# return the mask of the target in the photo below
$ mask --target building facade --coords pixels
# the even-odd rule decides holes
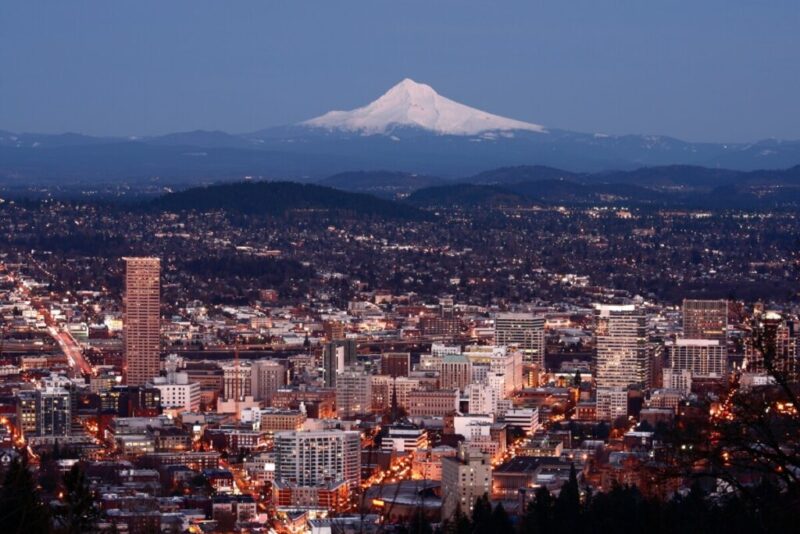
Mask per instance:
[[[160,258],[129,257],[124,259],[126,267],[125,277],[124,310],[124,350],[126,383],[130,385],[143,385],[159,374],[160,368]]]
[[[649,356],[647,344],[646,319],[643,311],[633,305],[602,305],[597,307],[597,324],[596,373],[597,395],[597,419],[612,420],[618,417],[627,415],[627,390],[632,386],[645,387],[649,377]]]

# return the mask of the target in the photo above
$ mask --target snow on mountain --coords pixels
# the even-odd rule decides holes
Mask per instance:
[[[349,111],[332,111],[320,116],[300,123],[302,126],[362,133],[367,135],[376,134],[386,134],[399,127],[407,127],[420,128],[444,135],[473,135],[489,131],[500,131],[523,130],[542,133],[546,133],[545,127],[539,125],[516,120],[488,113],[456,102],[440,95],[430,86],[406,78],[392,88],[379,98],[366,106]]]

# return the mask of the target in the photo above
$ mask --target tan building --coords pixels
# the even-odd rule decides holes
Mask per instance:
[[[442,467],[443,459],[447,457],[455,457],[457,454],[457,450],[451,446],[441,445],[433,448],[419,449],[412,452],[412,470],[414,474],[425,480],[429,480],[442,481]]]
[[[261,412],[261,431],[265,433],[271,437],[275,432],[282,431],[295,431],[301,428],[306,419],[306,414],[298,410],[286,410],[270,409]]]
[[[255,400],[261,401],[269,407],[272,403],[272,398],[277,390],[286,385],[286,367],[281,363],[274,360],[258,360],[253,363],[251,374],[251,391]]]
[[[124,258],[126,266],[124,303],[124,349],[126,382],[130,385],[144,385],[160,373],[160,260],[156,258],[132,258]]]
[[[345,325],[340,321],[331,320],[323,321],[323,330],[326,341],[330,341],[339,340],[345,339]]]
[[[237,400],[241,401],[252,396],[251,385],[252,367],[249,363],[231,363],[223,366],[223,398],[226,400]]]
[[[414,390],[409,392],[408,397],[408,411],[410,416],[429,417],[441,417],[452,413],[458,411],[459,393],[457,389],[446,390],[442,389],[440,390]]]
[[[458,508],[467,516],[471,515],[476,500],[485,494],[491,494],[491,464],[489,455],[465,444],[461,444],[455,457],[442,457],[442,519],[450,519]]]
[[[472,365],[464,355],[451,355],[449,354],[444,356],[441,366],[440,377],[440,385],[442,389],[449,389],[456,388],[463,391],[466,386],[472,382]]]

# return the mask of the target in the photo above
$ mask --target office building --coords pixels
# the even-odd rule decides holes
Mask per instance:
[[[691,392],[693,374],[691,370],[681,369],[665,368],[663,371],[663,379],[662,381],[663,389],[678,391],[685,396],[689,395]]]
[[[420,390],[410,390],[408,397],[408,411],[410,416],[415,417],[442,417],[457,412],[460,398],[459,391],[456,389]]]
[[[223,372],[223,398],[226,400],[235,400],[242,401],[248,397],[252,397],[252,368],[249,362],[243,363],[230,363],[222,366]]]
[[[597,340],[596,357],[597,409],[597,419],[612,420],[618,417],[627,415],[627,390],[633,386],[645,387],[649,378],[649,355],[646,331],[646,318],[643,312],[633,305],[599,305],[596,310],[597,322],[596,336]]]
[[[507,410],[503,416],[503,421],[507,426],[519,428],[526,434],[532,434],[539,429],[539,408],[521,408],[515,409]]]
[[[386,433],[381,440],[381,451],[388,452],[394,451],[401,454],[412,453],[417,450],[428,448],[428,437],[425,429],[412,424],[396,424],[386,427]]]
[[[727,372],[727,346],[716,339],[678,339],[675,341],[666,343],[668,362],[669,367],[675,370],[687,370],[696,376],[707,376],[724,377]]]
[[[193,412],[199,411],[201,398],[200,384],[190,381],[187,373],[177,371],[181,361],[174,355],[169,355],[165,361],[166,377],[154,377],[149,385],[160,392],[161,408]]]
[[[371,402],[372,410],[376,412],[382,412],[392,407],[393,397],[396,401],[398,407],[407,410],[409,406],[409,396],[412,391],[420,388],[420,380],[406,377],[399,377],[394,379],[387,375],[371,375],[371,394],[372,398]]]
[[[362,366],[353,365],[338,374],[336,386],[336,410],[338,418],[349,418],[370,413],[372,409],[372,402],[371,377]]]
[[[136,386],[146,384],[160,372],[160,260],[156,258],[131,258],[124,258],[126,269],[125,275],[124,312],[124,351],[126,384]]]
[[[357,353],[357,346],[355,338],[334,340],[323,345],[322,364],[323,377],[325,387],[332,388],[336,386],[337,374],[344,370],[345,366],[356,363]]]
[[[515,345],[523,352],[526,361],[536,364],[542,368],[544,364],[545,342],[545,318],[527,313],[500,313],[495,318],[495,344],[508,346]]]
[[[272,398],[277,390],[286,385],[286,367],[280,362],[273,360],[258,360],[252,363],[251,372],[251,392],[255,400],[262,401],[265,405],[270,406],[272,402]]]
[[[459,318],[454,316],[440,316],[426,315],[420,318],[419,326],[421,335],[425,337],[437,337],[450,338],[459,335],[461,328],[461,322]]]
[[[715,339],[720,341],[725,346],[728,316],[728,304],[726,300],[704,300],[684,299],[683,304],[683,337],[690,339]]]
[[[334,320],[327,320],[323,322],[323,332],[326,341],[342,340],[345,339],[345,326],[343,322]]]
[[[452,518],[457,509],[467,516],[471,515],[476,500],[485,494],[491,495],[491,464],[489,456],[478,449],[463,443],[459,446],[456,457],[442,457],[442,519],[448,519]]]
[[[36,427],[35,435],[43,437],[58,436],[67,436],[71,434],[72,416],[70,392],[66,389],[58,387],[46,387],[36,391],[35,397]]]
[[[463,391],[472,381],[472,365],[468,359],[462,354],[455,355],[451,354],[445,354],[442,359],[440,374],[440,385],[441,389],[456,389]]]
[[[380,366],[381,374],[391,376],[392,378],[401,377],[407,377],[410,370],[410,353],[385,353],[381,355]]]
[[[360,456],[360,433],[356,431],[326,430],[322,431],[301,432],[295,431],[277,432],[274,436],[274,447],[276,458],[275,480],[294,484],[305,487],[322,485],[339,482],[345,482],[354,490],[360,482],[361,461]]]
[[[753,321],[753,332],[745,338],[745,353],[744,364],[747,371],[754,373],[780,374],[784,379],[792,382],[797,380],[799,372],[797,339],[793,321],[788,321],[779,313],[772,311],[756,314]]]

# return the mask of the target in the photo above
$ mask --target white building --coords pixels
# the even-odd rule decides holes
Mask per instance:
[[[387,435],[383,436],[381,440],[381,450],[386,452],[393,451],[404,454],[427,448],[428,446],[427,432],[422,428],[412,425],[392,425],[388,427]]]
[[[454,433],[464,436],[466,441],[481,441],[489,439],[491,427],[494,422],[494,417],[490,414],[472,414],[468,415],[458,415],[454,416]]]
[[[199,383],[190,383],[187,373],[176,371],[181,361],[174,355],[169,355],[165,363],[167,373],[166,377],[154,377],[149,384],[160,391],[160,400],[162,408],[169,410],[173,409],[177,410],[194,412],[199,410],[201,401],[201,387]]]
[[[709,376],[724,377],[727,372],[727,346],[716,339],[678,339],[675,341],[666,343],[669,366],[676,370],[687,370],[696,376]]]
[[[649,376],[649,364],[646,329],[646,318],[643,312],[634,305],[598,305],[596,311],[598,323],[596,332],[597,342],[596,370],[597,398],[597,418],[601,420],[612,420],[618,417],[627,415],[627,390],[632,386],[645,386]]]
[[[336,383],[336,409],[338,417],[343,418],[347,418],[370,413],[372,408],[372,393],[371,389],[372,383],[370,376],[363,367],[355,365],[346,367],[344,371],[337,374]]]
[[[504,422],[509,426],[513,427],[517,427],[521,429],[527,434],[533,434],[540,428],[539,417],[539,412],[538,408],[524,408],[522,409],[514,409],[506,411],[503,418]]]
[[[663,388],[680,391],[685,396],[691,394],[692,380],[692,371],[688,370],[682,370],[669,368],[665,368],[663,371]]]
[[[275,479],[303,486],[314,486],[344,481],[354,489],[359,485],[361,464],[360,453],[360,433],[356,431],[324,430],[311,432],[295,431],[277,432],[274,437],[275,464]]]

